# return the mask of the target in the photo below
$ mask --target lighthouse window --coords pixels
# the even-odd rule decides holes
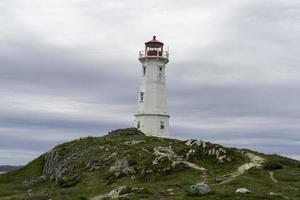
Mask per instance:
[[[143,67],[143,75],[146,75],[146,67]]]
[[[160,129],[164,129],[165,128],[164,123],[164,121],[160,121]]]
[[[140,121],[138,121],[137,124],[137,129],[140,129]]]
[[[158,75],[159,81],[161,79],[163,75],[162,71],[162,67],[160,66],[158,67],[159,71]]]
[[[143,102],[144,98],[144,92],[140,92],[140,102]]]

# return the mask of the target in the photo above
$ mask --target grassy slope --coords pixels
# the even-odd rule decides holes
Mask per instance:
[[[120,135],[122,136],[107,136],[96,138],[91,137],[74,141],[58,146],[62,152],[67,153],[79,151],[89,148],[94,147],[93,151],[88,151],[85,155],[76,161],[74,172],[80,172],[83,178],[80,183],[72,187],[63,188],[51,181],[47,180],[42,181],[29,187],[25,187],[23,182],[33,177],[37,177],[41,176],[44,163],[44,155],[38,158],[19,170],[5,174],[0,175],[0,199],[49,199],[50,196],[52,200],[67,200],[86,199],[97,195],[106,193],[121,185],[125,185],[133,187],[146,188],[129,196],[129,199],[160,199],[162,196],[165,199],[199,199],[199,197],[190,197],[185,194],[190,185],[203,181],[202,173],[193,169],[186,169],[182,171],[175,172],[171,172],[164,174],[155,174],[145,177],[133,179],[129,177],[125,177],[113,180],[107,179],[108,174],[108,170],[112,163],[103,163],[100,169],[92,172],[83,171],[83,164],[92,159],[97,160],[109,155],[115,151],[119,153],[113,161],[129,154],[131,159],[136,161],[135,168],[140,169],[146,166],[151,166],[153,155],[142,151],[143,148],[152,152],[154,147],[161,146],[171,146],[178,155],[182,155],[186,150],[186,145],[181,141],[170,139],[164,139],[152,137]],[[194,160],[193,162],[208,169],[208,183],[214,192],[208,196],[200,198],[210,200],[216,199],[225,200],[245,199],[250,200],[271,199],[273,200],[282,198],[269,196],[269,192],[277,192],[296,200],[300,199],[300,162],[274,155],[259,154],[268,160],[278,163],[283,166],[283,169],[274,170],[274,177],[279,181],[276,183],[271,181],[269,173],[270,170],[262,169],[252,169],[230,182],[223,185],[216,185],[215,178],[222,175],[227,174],[235,170],[242,164],[248,162],[248,159],[236,149],[227,149],[234,161],[223,164],[219,164],[209,157]],[[251,190],[252,194],[242,195],[237,195],[233,192],[240,187],[245,187]],[[133,140],[144,140],[147,142],[134,145],[126,145],[124,142]],[[173,188],[177,189],[175,196],[170,196],[166,189]],[[27,191],[32,189],[30,198]],[[105,147],[104,150],[97,147]]]

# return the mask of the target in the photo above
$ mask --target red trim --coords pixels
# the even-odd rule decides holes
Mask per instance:
[[[161,42],[157,40],[156,41],[156,36],[153,36],[153,39],[145,43],[145,45],[154,44],[158,44],[163,46],[164,44]]]
[[[152,51],[147,51],[147,56],[162,56],[162,52],[158,52],[155,50],[150,50]]]

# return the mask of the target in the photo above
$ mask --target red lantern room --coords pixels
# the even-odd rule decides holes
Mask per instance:
[[[145,49],[147,57],[148,56],[162,56],[163,48],[164,43],[163,45],[163,43],[157,40],[156,41],[156,36],[153,36],[153,39],[145,43],[145,48],[147,49]]]
[[[163,42],[161,42],[155,38],[157,37],[155,36],[153,36],[153,39],[145,43],[145,51],[140,52],[140,60],[141,58],[150,57],[156,57],[166,59],[168,59],[168,53],[167,51],[163,51],[163,46],[164,46]]]

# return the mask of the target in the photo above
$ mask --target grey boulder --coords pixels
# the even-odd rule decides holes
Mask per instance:
[[[188,194],[192,196],[201,196],[209,194],[211,191],[210,187],[207,184],[203,183],[198,183],[198,184],[190,186],[189,191],[188,189]]]

